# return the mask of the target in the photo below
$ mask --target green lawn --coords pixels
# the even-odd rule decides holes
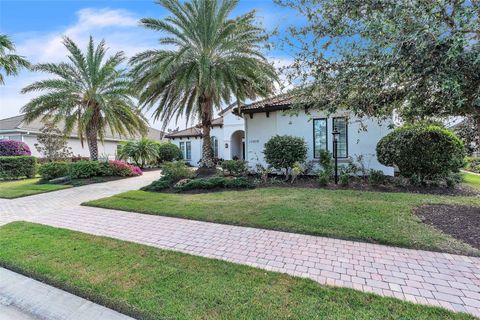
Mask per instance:
[[[21,197],[63,189],[71,187],[70,185],[49,184],[47,183],[43,184],[39,183],[40,179],[36,178],[32,179],[28,179],[12,181],[0,181],[0,198],[4,198],[11,199]]]
[[[463,174],[464,184],[478,190],[480,190],[480,175],[475,174],[471,173],[464,172]]]
[[[480,255],[480,251],[452,238],[429,226],[424,224],[412,213],[412,209],[418,205],[432,203],[459,203],[480,205],[480,197],[459,197],[437,196],[402,193],[363,192],[348,190],[335,190],[296,188],[259,188],[253,190],[195,194],[173,194],[138,191],[132,191],[85,203],[87,205],[153,214],[230,224],[349,239],[405,247],[475,255]]]
[[[325,287],[312,281],[231,263],[184,254],[92,235],[23,222],[17,222],[0,227],[0,265],[15,270],[141,319],[358,319],[475,319],[465,314],[456,314],[442,309],[412,304],[395,299],[381,297],[349,289]]]

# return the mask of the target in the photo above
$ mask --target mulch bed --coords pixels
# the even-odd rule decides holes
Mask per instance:
[[[460,205],[442,205],[426,205],[418,207],[414,211],[421,219],[425,223],[433,226],[447,234],[468,244],[480,250],[480,207]]]
[[[355,181],[351,181],[347,186],[335,185],[333,182],[326,186],[321,186],[320,187],[316,176],[306,176],[300,177],[293,183],[283,181],[282,177],[278,176],[272,180],[271,178],[268,183],[262,183],[256,186],[259,187],[280,187],[319,188],[331,190],[352,190],[378,192],[401,192],[438,195],[459,196],[476,196],[480,195],[480,192],[467,186],[458,185],[454,188],[440,187],[419,187],[407,185],[403,186],[396,185],[390,181],[387,184],[375,186],[368,183],[359,178]]]

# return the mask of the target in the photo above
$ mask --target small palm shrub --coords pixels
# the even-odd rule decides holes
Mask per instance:
[[[43,180],[50,180],[62,177],[68,176],[69,174],[69,163],[61,161],[57,161],[59,162],[49,162],[42,164],[39,168],[38,172]]]
[[[158,142],[147,138],[143,138],[135,141],[129,141],[123,144],[120,148],[118,154],[118,158],[121,160],[127,160],[131,159],[138,167],[144,168],[148,164],[155,162],[157,158],[158,152]]]
[[[303,138],[286,135],[280,136],[281,135],[276,135],[269,140],[265,145],[264,150],[265,159],[267,163],[276,169],[285,171],[287,181],[290,176],[293,165],[297,162],[304,162],[307,155],[307,147]]]
[[[157,145],[157,160],[159,163],[176,161],[178,160],[182,160],[183,156],[181,150],[174,144],[170,142],[166,142],[168,143],[162,143]]]
[[[176,161],[174,162],[167,162],[162,165],[162,173],[165,178],[173,183],[177,182],[183,179],[192,178],[193,178],[195,174],[184,162],[180,161]]]
[[[378,161],[387,166],[397,166],[401,175],[412,180],[418,181],[419,184],[425,184],[429,181],[434,181],[443,180],[452,173],[457,172],[463,167],[465,154],[463,143],[450,131],[436,125],[430,125],[422,123],[413,125],[406,125],[396,129],[381,139],[376,148]]]
[[[12,140],[0,140],[0,156],[30,156],[31,152],[27,144],[24,143],[24,142]]]

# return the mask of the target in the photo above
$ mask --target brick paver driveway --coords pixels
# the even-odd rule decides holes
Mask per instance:
[[[160,248],[180,251],[191,254],[249,265],[269,270],[310,278],[322,284],[346,287],[423,304],[441,306],[452,310],[466,312],[480,317],[480,258],[390,247],[372,244],[258,229],[225,225],[112,210],[79,206],[82,202],[108,196],[143,186],[158,177],[158,172],[148,172],[140,177],[69,189],[12,200],[0,200],[0,224],[18,220],[40,223],[144,244]]]

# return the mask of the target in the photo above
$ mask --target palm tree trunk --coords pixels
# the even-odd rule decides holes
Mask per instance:
[[[203,139],[202,148],[202,161],[201,166],[207,168],[214,168],[215,166],[213,159],[213,151],[211,145],[211,140],[210,133],[213,108],[211,99],[207,97],[203,97],[200,102],[201,106],[202,116],[202,141]]]
[[[86,129],[86,132],[87,142],[90,154],[90,160],[98,160],[98,127],[96,123],[89,123]]]

